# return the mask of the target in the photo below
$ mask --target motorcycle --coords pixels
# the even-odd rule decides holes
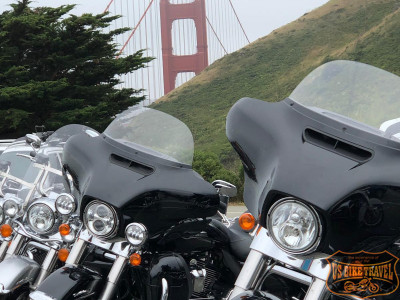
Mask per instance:
[[[399,203],[400,173],[399,169],[400,149],[400,77],[366,64],[347,61],[333,61],[319,67],[307,76],[287,99],[275,104],[248,98],[239,100],[231,109],[227,118],[227,136],[233,147],[239,155],[245,170],[244,200],[249,210],[255,216],[260,215],[260,230],[253,240],[250,252],[228,299],[268,300],[293,299],[315,300],[330,299],[358,299],[356,292],[378,299],[386,293],[374,294],[382,287],[363,274],[354,282],[346,282],[344,292],[340,294],[330,286],[330,257],[337,257],[338,253],[353,255],[360,253],[374,253],[378,256],[386,251],[395,256],[400,253],[398,245],[400,234]],[[381,297],[398,299],[398,293]],[[395,284],[392,289],[383,292],[392,293],[396,289]]]
[[[68,138],[75,134],[85,134],[88,127],[80,125],[68,125],[59,129],[46,139],[46,143],[42,144],[40,138],[35,135],[26,135],[26,142],[36,150],[28,154],[16,153],[19,158],[29,163],[26,169],[22,168],[20,171],[25,173],[23,180],[19,180],[20,186],[15,195],[5,194],[4,213],[10,220],[0,228],[9,236],[14,235],[5,255],[5,259],[0,264],[0,299],[26,299],[30,291],[35,289],[54,269],[62,266],[74,239],[74,230],[78,230],[80,226],[79,217],[75,214],[76,202],[72,196],[65,192],[64,185],[64,179],[61,169],[61,157],[63,146]],[[71,225],[69,233],[64,235],[59,227],[67,219]],[[9,174],[4,175],[9,178]]]
[[[231,288],[248,253],[252,236],[238,226],[238,220],[230,222],[224,215],[229,197],[235,194],[236,187],[224,181],[216,181],[213,185],[207,182],[191,168],[193,156],[193,138],[189,129],[180,121],[164,113],[147,108],[134,107],[119,115],[99,137],[92,137],[81,135],[70,138],[64,147],[63,156],[64,174],[72,178],[69,182],[70,193],[78,200],[78,213],[83,224],[64,266],[47,277],[30,296],[31,300],[46,299],[176,299],[223,299]]]

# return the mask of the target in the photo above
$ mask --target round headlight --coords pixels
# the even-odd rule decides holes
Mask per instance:
[[[73,196],[69,194],[64,193],[62,194],[61,194],[57,197],[55,205],[58,212],[63,215],[68,215],[76,211],[76,205],[75,200]]]
[[[0,224],[2,224],[4,220],[4,216],[3,209],[0,205]]]
[[[146,240],[148,235],[146,227],[142,224],[138,223],[132,223],[127,226],[125,231],[126,237],[129,243],[134,246],[139,246],[143,244]]]
[[[18,205],[15,201],[11,200],[8,200],[4,202],[3,208],[5,215],[12,218],[12,217],[16,216],[19,210],[19,206]]]
[[[32,230],[36,231],[40,233],[45,233],[49,231],[53,226],[55,221],[55,218],[53,210],[48,206],[45,204],[39,203],[31,206],[28,210],[27,215],[27,219],[28,223]]]
[[[291,198],[285,198],[273,205],[268,212],[268,222],[267,229],[277,246],[290,253],[297,254],[304,254],[314,251],[320,242],[321,232],[321,225],[319,217],[313,208]]]
[[[118,222],[118,218],[116,213],[114,209],[107,205],[97,201],[92,201],[86,208],[84,214],[84,221],[85,225],[92,234],[99,237],[106,238],[112,237],[116,233]]]

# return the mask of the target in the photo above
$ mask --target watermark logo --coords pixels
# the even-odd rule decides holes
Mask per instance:
[[[378,296],[382,296],[391,294],[396,291],[399,285],[399,280],[396,271],[396,264],[400,259],[387,251],[377,253],[373,253],[362,251],[354,253],[348,253],[339,251],[326,259],[330,265],[330,273],[326,283],[329,290],[333,293],[339,295],[348,295],[355,296],[361,299],[365,299]]]

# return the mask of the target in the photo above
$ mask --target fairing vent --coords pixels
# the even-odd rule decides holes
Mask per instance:
[[[131,160],[120,156],[115,154],[111,154],[110,159],[111,163],[112,163],[125,168],[130,169],[130,170],[145,176],[152,174],[155,170],[153,168],[142,164]]]
[[[244,169],[244,170],[249,178],[256,182],[257,182],[256,174],[255,172],[256,168],[254,164],[243,150],[240,145],[236,142],[232,142],[231,144],[234,149],[238,154],[243,165]]]
[[[326,134],[326,133],[319,132],[313,129],[309,128],[305,129],[303,137],[305,141],[309,143],[340,155],[357,162],[362,163],[366,162],[372,158],[373,154],[372,152],[359,146],[352,144],[348,142]]]

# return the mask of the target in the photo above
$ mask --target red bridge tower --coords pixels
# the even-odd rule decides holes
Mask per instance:
[[[177,75],[182,72],[193,72],[197,75],[208,66],[208,47],[207,42],[206,11],[205,0],[194,0],[193,2],[182,4],[171,4],[169,0],[161,0],[160,5],[161,29],[163,67],[164,81],[164,92],[166,94],[175,88]],[[180,19],[193,19],[196,28],[197,42],[197,53],[192,55],[173,55],[172,34],[172,25],[174,21]]]

